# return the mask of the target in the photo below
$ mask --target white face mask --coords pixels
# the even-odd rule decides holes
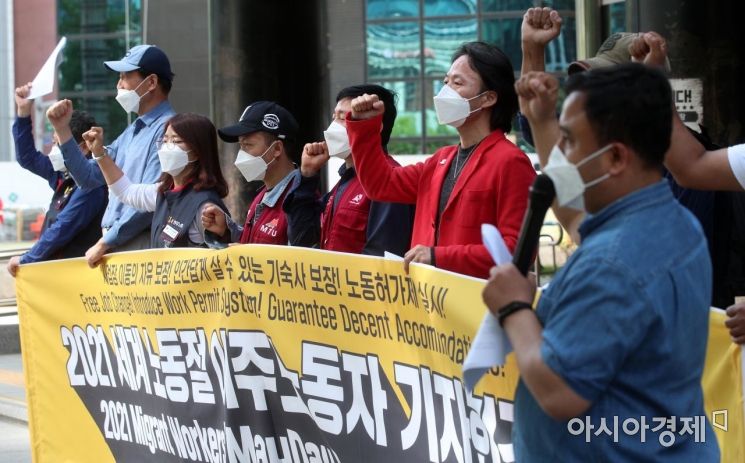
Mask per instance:
[[[48,156],[55,171],[63,172],[67,171],[64,161],[63,155],[58,145],[54,144],[52,147],[50,152]]]
[[[269,151],[276,142],[276,140],[259,156],[254,156],[242,150],[239,151],[236,160],[234,164],[239,170],[248,182],[259,180],[263,180],[268,167],[274,160],[273,158],[268,164],[263,160],[263,156]]]
[[[345,159],[350,155],[351,149],[347,132],[345,126],[335,120],[333,120],[326,131],[324,131],[324,136],[330,156]]]
[[[463,124],[469,115],[482,109],[478,108],[472,111],[470,109],[469,101],[479,97],[487,91],[468,99],[464,98],[448,85],[444,85],[439,92],[433,99],[439,124],[449,125],[457,128]]]
[[[188,164],[197,161],[189,161],[188,156],[188,151],[185,151],[177,145],[172,143],[165,143],[158,149],[158,155],[162,171],[175,177],[181,173]]]
[[[138,112],[141,98],[148,94],[150,91],[147,92],[141,96],[137,94],[136,90],[148,79],[146,77],[134,90],[118,89],[116,99],[117,101],[126,112]]]
[[[606,173],[598,178],[586,183],[584,183],[579,171],[579,167],[606,152],[613,145],[609,144],[589,155],[576,164],[569,162],[564,154],[561,150],[558,145],[554,146],[549,156],[548,162],[542,170],[553,181],[559,206],[585,211],[584,198],[584,192],[591,187],[596,185],[610,177],[610,174]]]

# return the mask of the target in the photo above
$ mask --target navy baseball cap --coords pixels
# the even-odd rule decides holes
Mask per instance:
[[[238,137],[252,133],[261,131],[275,135],[280,139],[294,140],[297,136],[298,128],[297,122],[290,112],[279,104],[269,101],[259,101],[251,104],[244,110],[237,124],[221,128],[217,131],[221,139],[230,143],[234,143],[238,142]]]
[[[159,78],[172,81],[174,75],[171,69],[169,60],[165,53],[157,46],[144,44],[133,47],[127,52],[123,58],[117,61],[107,61],[103,64],[109,69],[116,72],[128,72],[136,70],[140,70],[147,74],[156,74]]]

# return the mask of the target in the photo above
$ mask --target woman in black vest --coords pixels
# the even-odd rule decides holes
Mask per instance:
[[[227,195],[228,189],[219,167],[216,130],[212,122],[206,117],[191,113],[182,113],[172,117],[165,127],[165,134],[159,142],[158,152],[162,174],[157,184],[132,184],[126,175],[106,153],[99,157],[94,156],[109,186],[110,193],[118,197],[121,202],[143,211],[154,211],[151,228],[151,247],[205,247],[204,229],[201,223],[201,210],[211,203],[227,211],[222,199]],[[103,130],[99,127],[94,127],[83,136],[91,149],[102,144]]]

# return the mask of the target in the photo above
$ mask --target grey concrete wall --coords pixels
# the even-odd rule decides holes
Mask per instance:
[[[209,0],[159,0],[148,2],[149,11],[146,38],[147,43],[154,44],[163,49],[169,57],[173,71],[176,75],[170,99],[177,112],[195,112],[211,117],[211,102],[210,61],[211,57],[209,31]]]
[[[366,59],[365,50],[364,0],[327,0],[326,5],[328,49],[327,65],[329,70],[328,103],[327,115],[335,105],[335,97],[339,90],[350,85],[364,83]]]

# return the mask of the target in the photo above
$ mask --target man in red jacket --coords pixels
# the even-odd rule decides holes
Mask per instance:
[[[357,177],[345,125],[345,119],[353,99],[364,94],[376,94],[386,105],[379,140],[383,151],[387,153],[387,147],[397,114],[394,93],[379,85],[363,84],[344,88],[338,94],[331,125],[324,133],[325,142],[309,143],[304,146],[300,170],[301,176],[297,188],[291,191],[285,199],[283,207],[288,219],[288,233],[291,245],[317,247],[325,250],[383,256],[386,251],[402,256],[409,248],[414,212],[412,205],[376,202],[369,199]],[[317,194],[320,183],[319,172],[331,156],[343,159],[344,163],[339,170],[340,179],[327,194],[320,199]],[[393,165],[400,165],[391,157],[386,155],[387,161]]]
[[[497,226],[509,250],[514,251],[535,172],[527,156],[505,137],[518,106],[514,85],[513,67],[504,53],[496,47],[482,42],[470,42],[461,46],[454,55],[451,67],[444,80],[445,84],[433,101],[440,123],[456,127],[460,137],[460,145],[443,147],[424,162],[412,166],[396,167],[388,163],[380,145],[380,132],[384,103],[375,95],[363,95],[352,100],[352,110],[347,116],[347,127],[352,153],[359,178],[366,192],[373,200],[417,204],[410,250],[405,254],[405,268],[412,262],[425,263],[449,270],[486,279],[493,262],[481,240],[480,224],[487,223]]]

